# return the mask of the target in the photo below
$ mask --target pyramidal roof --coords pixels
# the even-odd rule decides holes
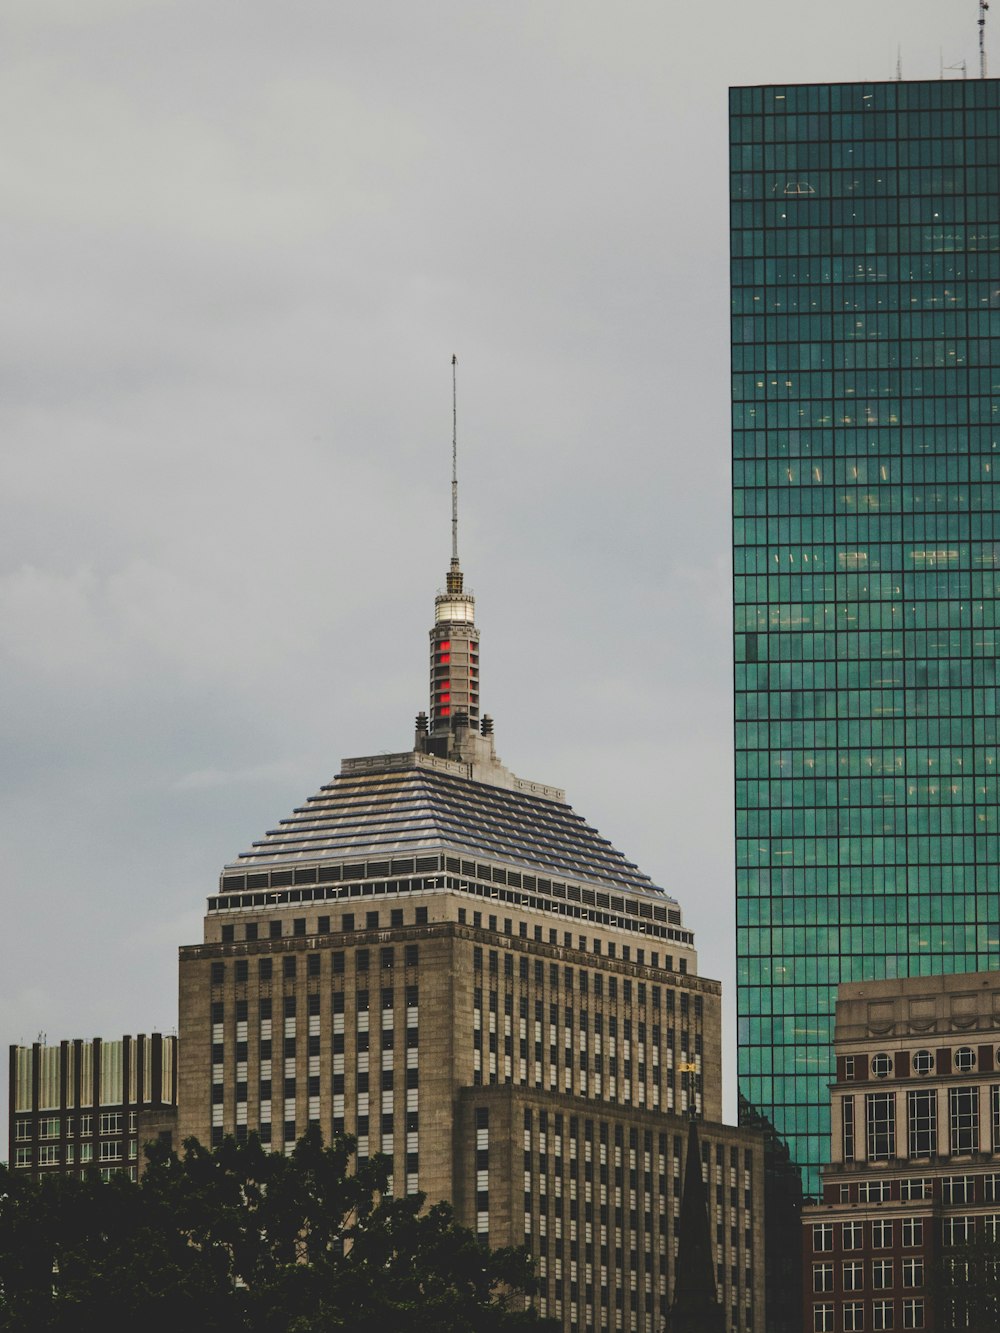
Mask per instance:
[[[519,779],[497,764],[464,763],[415,751],[346,761],[339,775],[225,868],[230,872],[362,859],[425,855],[434,851],[493,861],[530,873],[554,876],[606,889],[636,892],[672,902],[652,881],[568,805],[559,790]]]

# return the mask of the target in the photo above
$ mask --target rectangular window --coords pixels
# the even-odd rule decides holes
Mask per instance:
[[[872,1285],[874,1289],[890,1289],[893,1285],[893,1261],[889,1259],[878,1259],[872,1261]]]
[[[952,1155],[972,1153],[978,1151],[979,1135],[979,1108],[977,1087],[949,1088],[950,1143]]]
[[[943,1178],[941,1183],[942,1195],[942,1202],[946,1204],[961,1204],[972,1203],[974,1199],[974,1180],[973,1176],[964,1175],[960,1176],[947,1176]]]
[[[920,1298],[909,1298],[902,1301],[902,1328],[907,1329],[924,1329],[925,1322],[924,1300]]]
[[[1000,1152],[1000,1085],[992,1085],[990,1090],[991,1102],[992,1140],[992,1152]]]
[[[893,1241],[893,1222],[888,1220],[874,1220],[872,1224],[872,1247],[879,1249],[891,1248]]]
[[[842,1138],[843,1158],[845,1162],[853,1162],[855,1157],[854,1097],[841,1097],[842,1121]]]
[[[40,1119],[39,1124],[38,1137],[42,1139],[59,1137],[61,1125],[59,1117],[46,1117]]]
[[[844,1222],[842,1226],[842,1249],[847,1250],[854,1250],[861,1249],[863,1244],[863,1224],[859,1222]]]
[[[825,1293],[833,1291],[834,1266],[832,1262],[826,1262],[813,1265],[813,1293]]]
[[[843,1304],[843,1323],[844,1333],[864,1333],[864,1307],[862,1302],[849,1301]]]
[[[60,1148],[58,1144],[46,1144],[39,1147],[39,1165],[43,1166],[50,1165],[57,1165],[60,1160]],[[102,1148],[108,1145],[102,1145]]]
[[[122,1146],[120,1142],[101,1142],[99,1146],[99,1160],[103,1162],[112,1161],[117,1161],[122,1159]]]
[[[929,1157],[934,1155],[936,1151],[937,1131],[936,1120],[937,1094],[935,1089],[919,1089],[907,1093],[908,1117],[908,1152],[910,1157]]]
[[[923,1256],[912,1258],[903,1258],[902,1263],[902,1276],[903,1286],[911,1288],[922,1287],[924,1283],[924,1267]]]
[[[843,1291],[860,1291],[864,1289],[864,1263],[859,1260],[852,1260],[843,1263]]]
[[[866,1094],[866,1108],[868,1161],[885,1161],[895,1156],[895,1093],[879,1093]]]
[[[890,1182],[885,1180],[877,1180],[875,1181],[864,1181],[859,1184],[859,1201],[865,1203],[884,1202],[890,1200],[891,1190]]]
[[[814,1333],[834,1333],[834,1307],[832,1303],[824,1303],[813,1306],[813,1327]]]
[[[872,1308],[873,1318],[873,1330],[892,1330],[894,1326],[894,1310],[893,1301],[875,1300]]]
[[[974,1239],[975,1229],[974,1217],[945,1217],[942,1221],[942,1243],[947,1246],[964,1245],[969,1243]]]
[[[101,1112],[99,1119],[99,1131],[101,1135],[110,1134],[120,1134],[122,1131],[122,1113],[118,1112],[113,1113]]]
[[[911,1248],[923,1245],[923,1219],[917,1218],[903,1218],[902,1223],[902,1243],[904,1247]]]
[[[900,1183],[900,1199],[905,1202],[912,1202],[931,1198],[932,1193],[930,1180],[926,1178],[903,1179]]]
[[[833,1224],[829,1223],[813,1224],[812,1230],[813,1252],[824,1252],[833,1250]]]

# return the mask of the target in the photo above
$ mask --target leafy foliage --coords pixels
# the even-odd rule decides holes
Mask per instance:
[[[523,1250],[488,1250],[455,1221],[450,1205],[441,1203],[423,1212],[423,1195],[397,1199],[385,1194],[388,1162],[376,1157],[349,1171],[353,1142],[342,1138],[325,1148],[316,1130],[308,1132],[289,1157],[266,1152],[254,1138],[242,1146],[228,1140],[214,1152],[189,1139],[182,1159],[159,1146],[148,1149],[149,1166],[138,1183],[121,1174],[104,1183],[95,1170],[82,1179],[59,1175],[36,1182],[0,1166],[0,1330],[67,1333],[90,1327],[144,1333],[358,1333],[506,1333],[555,1328],[524,1308],[523,1294],[533,1290],[529,1261]]]
[[[973,1239],[961,1245],[944,1248],[932,1269],[930,1275],[935,1315],[935,1327],[943,1333],[961,1329],[965,1333],[995,1333],[1000,1327],[1000,1243],[984,1233],[978,1233]]]

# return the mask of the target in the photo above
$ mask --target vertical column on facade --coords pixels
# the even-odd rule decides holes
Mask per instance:
[[[69,1079],[69,1041],[61,1040],[59,1052],[59,1093],[58,1102],[59,1130],[59,1161],[63,1169],[67,1161],[68,1125],[68,1112],[73,1104],[70,1094]]]
[[[74,1160],[78,1165],[82,1165],[83,1120],[83,1073],[82,1069],[83,1061],[83,1039],[75,1039],[72,1044],[73,1048],[73,1087],[72,1092],[74,1105],[76,1109],[73,1140],[74,1144]]]
[[[842,1097],[836,1096],[831,1098],[831,1160],[836,1163],[844,1161],[843,1145],[844,1147],[843,1133]]]
[[[990,1082],[984,1079],[979,1085],[979,1118],[978,1141],[979,1151],[989,1154],[993,1152],[992,1134],[992,1114]]]
[[[133,1105],[131,1097],[132,1071],[135,1056],[132,1037],[124,1034],[122,1044],[122,1058],[121,1075],[122,1079],[121,1094],[122,1138],[122,1170],[130,1171],[130,1158],[132,1138],[131,1131],[131,1110]]]
[[[937,1149],[938,1155],[950,1155],[951,1147],[948,1090],[947,1086],[940,1086],[937,1090]]]
[[[41,1068],[41,1043],[35,1042],[32,1046],[31,1081],[31,1129],[32,1141],[31,1145],[33,1169],[33,1174],[37,1177],[37,1168],[39,1156],[39,1115]]]
[[[895,1124],[895,1154],[897,1158],[903,1159],[909,1157],[907,1105],[907,1099],[905,1090],[899,1089],[894,1092]]]

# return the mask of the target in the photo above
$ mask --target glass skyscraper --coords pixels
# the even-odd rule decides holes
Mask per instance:
[[[828,1150],[833,1004],[838,981],[1000,968],[1000,796],[997,772],[997,648],[1000,596],[1000,82],[964,80],[731,89],[732,330],[738,985],[741,1096],[785,1139],[811,1193]]]

